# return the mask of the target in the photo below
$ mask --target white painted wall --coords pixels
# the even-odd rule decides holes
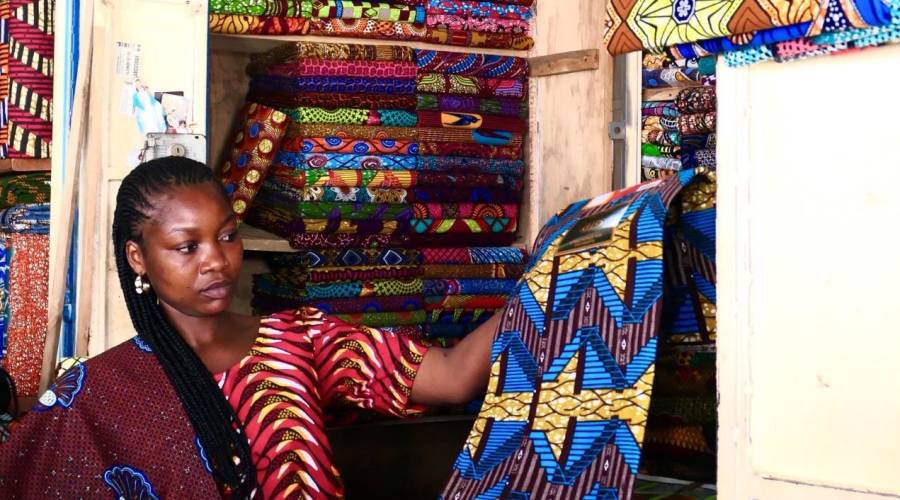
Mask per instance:
[[[718,170],[720,175],[718,257],[720,434],[720,498],[900,498],[900,259],[896,253],[900,242],[900,98],[900,45],[845,56],[820,58],[789,64],[766,63],[742,69],[719,68]]]

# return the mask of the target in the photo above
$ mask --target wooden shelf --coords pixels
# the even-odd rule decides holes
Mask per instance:
[[[528,50],[515,50],[472,47],[427,43],[414,41],[340,37],[332,36],[300,35],[277,36],[273,35],[237,35],[214,33],[209,33],[209,48],[213,51],[248,53],[261,53],[287,43],[302,41],[324,43],[350,43],[372,45],[391,45],[406,46],[419,49],[428,49],[466,53],[478,53],[527,57]]]
[[[51,159],[17,159],[4,159],[0,160],[0,173],[17,172],[49,172],[51,169]]]
[[[240,226],[239,233],[242,239],[245,251],[255,251],[276,252],[289,253],[296,252],[296,249],[291,248],[287,240],[271,233],[244,223]]]
[[[698,85],[689,85],[672,87],[649,89],[643,90],[642,95],[643,101],[673,101],[682,90],[689,88],[699,87],[701,85],[697,84]]]

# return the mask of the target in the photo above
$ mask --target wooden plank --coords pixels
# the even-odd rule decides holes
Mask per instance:
[[[529,136],[528,166],[530,170],[527,196],[528,206],[520,218],[520,232],[530,246],[542,224],[554,214],[573,202],[611,191],[613,169],[613,144],[607,132],[613,109],[613,60],[606,50],[599,50],[599,69],[532,79],[533,95]],[[605,3],[592,0],[565,0],[565,8],[542,9],[534,22],[535,47],[530,56],[538,56],[603,47],[603,26],[594,20],[605,17]],[[579,12],[577,16],[571,16],[570,12]]]
[[[247,251],[284,252],[296,252],[296,249],[291,248],[289,244],[285,239],[268,232],[245,223],[241,225],[239,232],[243,242],[244,248]]]
[[[701,85],[686,85],[688,86],[671,87],[643,90],[642,97],[643,101],[673,101],[681,91],[687,88],[699,87]]]
[[[52,170],[51,159],[25,159],[13,158],[11,159],[4,159],[0,160],[0,173],[17,172],[48,172]]]
[[[72,168],[67,172],[64,184],[58,180],[63,173],[64,164],[59,156],[61,148],[57,146],[54,150],[58,159],[53,160],[56,180],[51,195],[51,226],[49,266],[47,337],[45,341],[39,389],[39,393],[43,392],[55,377],[57,355],[59,348],[67,274],[72,237],[71,229],[74,223],[80,168],[79,160],[88,122],[87,104],[89,100],[93,38],[93,23],[83,21],[93,19],[93,9],[91,1],[80,5],[81,11],[79,15],[82,20],[80,31],[81,46],[78,61],[79,70],[76,79],[68,147],[65,164]],[[65,125],[61,106],[54,114],[54,129],[58,136],[63,133]],[[64,64],[60,58],[55,64]],[[67,6],[66,2],[61,2],[60,6]],[[63,86],[60,80],[56,88]],[[56,44],[60,44],[62,40],[57,39]]]
[[[535,57],[529,59],[530,73],[530,77],[544,77],[582,71],[589,71],[599,69],[600,65],[600,49],[586,49],[580,50]]]
[[[354,43],[370,45],[398,45],[421,49],[429,49],[453,52],[468,53],[479,53],[525,57],[528,52],[523,50],[513,50],[455,46],[411,41],[366,39],[350,39],[346,37],[339,37],[304,35],[279,36],[265,35],[238,35],[209,33],[209,46],[211,50],[215,50],[248,53],[257,53],[264,52],[287,43],[301,41],[324,43]]]

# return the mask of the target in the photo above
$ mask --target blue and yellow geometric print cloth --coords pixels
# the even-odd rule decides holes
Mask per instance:
[[[551,219],[540,232],[527,270],[506,306],[493,344],[491,374],[484,402],[441,497],[445,500],[474,499],[630,499],[640,460],[650,406],[659,341],[708,339],[715,327],[715,173],[703,167],[571,205]],[[664,315],[663,301],[676,289],[678,296]]]

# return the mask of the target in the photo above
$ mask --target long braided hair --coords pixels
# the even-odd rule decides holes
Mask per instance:
[[[138,295],[134,285],[136,275],[126,259],[126,243],[130,240],[138,244],[142,243],[141,224],[149,220],[155,207],[151,202],[153,197],[177,187],[212,183],[221,186],[211,170],[203,164],[183,157],[166,157],[146,162],[138,166],[124,178],[118,192],[113,224],[113,240],[119,279],[132,322],[139,336],[152,350],[176,392],[198,438],[221,493],[236,498],[248,498],[255,487],[255,476],[248,443],[236,415],[212,376],[196,354],[167,320],[157,302],[154,290]]]

